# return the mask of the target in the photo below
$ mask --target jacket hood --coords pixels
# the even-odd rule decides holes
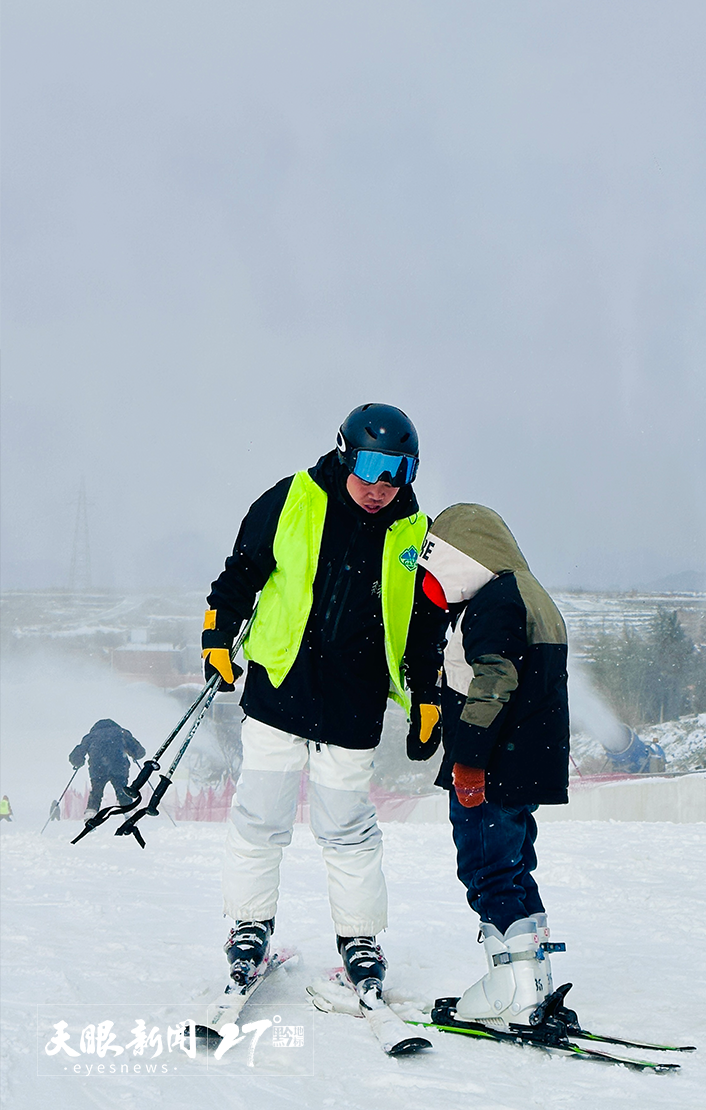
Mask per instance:
[[[533,575],[513,535],[501,517],[494,511],[481,505],[460,503],[445,509],[433,522],[420,556],[420,566],[425,567],[439,582],[449,603],[468,600],[497,575],[512,573],[527,611],[527,634],[529,643],[566,644],[566,631],[563,619],[556,605]]]
[[[500,516],[493,510],[481,505],[460,503],[446,509],[434,520],[429,533],[436,536],[496,575],[508,571],[528,571],[528,565],[512,533]]]
[[[114,729],[119,727],[116,722],[111,719],[101,719],[93,725],[90,731],[92,732],[103,729],[108,728]]]

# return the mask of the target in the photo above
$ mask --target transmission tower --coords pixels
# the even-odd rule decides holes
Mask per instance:
[[[72,593],[85,592],[91,588],[91,572],[87,506],[87,501],[84,478],[82,476],[79,492],[69,580],[69,588]]]

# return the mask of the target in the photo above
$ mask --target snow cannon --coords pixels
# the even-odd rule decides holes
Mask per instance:
[[[622,749],[617,751],[606,748],[607,759],[613,770],[629,774],[636,774],[659,773],[665,771],[666,761],[665,753],[658,743],[654,741],[648,744],[639,737],[635,730],[626,725],[620,725],[624,742]]]

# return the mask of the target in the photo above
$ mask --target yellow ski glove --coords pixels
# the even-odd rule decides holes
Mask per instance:
[[[236,680],[243,672],[242,668],[232,662],[230,653],[234,638],[232,632],[226,632],[216,629],[216,610],[207,610],[205,615],[204,628],[202,635],[202,656],[204,660],[204,677],[208,682],[216,672],[222,677],[221,691],[232,691]]]
[[[413,702],[410,718],[410,726],[406,742],[408,758],[415,761],[424,761],[432,757],[437,750],[441,741],[441,713],[438,706],[428,703],[417,704]]]

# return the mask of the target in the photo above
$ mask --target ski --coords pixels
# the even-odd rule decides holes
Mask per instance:
[[[398,1004],[399,1013],[392,1011],[390,1005],[394,998],[393,992],[386,992],[381,999],[386,1012],[401,1024],[473,1037],[540,1048],[547,1052],[624,1066],[638,1071],[652,1071],[659,1074],[680,1071],[680,1064],[625,1056],[578,1044],[577,1040],[611,1044],[643,1051],[695,1051],[694,1046],[659,1044],[596,1034],[582,1028],[574,1012],[563,1007],[563,1001],[572,984],[565,984],[551,995],[538,1015],[538,1023],[533,1026],[494,1027],[480,1022],[465,1022],[455,1016],[456,998],[438,999],[427,1016],[428,1005],[405,999]],[[374,1025],[342,970],[335,970],[325,979],[318,980],[306,989],[315,1007],[324,1012],[335,1012],[366,1018]],[[417,1017],[406,1016],[416,1010]]]
[[[314,1006],[323,1012],[345,1013],[351,1016],[365,1018],[385,1053],[391,1056],[410,1055],[433,1047],[426,1037],[411,1035],[407,1022],[395,1013],[384,998],[379,980],[369,979],[360,984],[357,990],[348,982],[342,969],[337,969],[326,979],[318,981],[306,988]]]
[[[696,1046],[653,1042],[632,1038],[596,1033],[581,1026],[576,1012],[565,1007],[564,1003],[566,995],[573,984],[567,983],[556,989],[542,1004],[536,1013],[536,1020],[539,1025],[552,1017],[560,1022],[566,1035],[581,1040],[585,1040],[599,1044],[610,1044],[622,1047],[633,1048],[640,1051],[669,1052],[689,1052],[696,1051]],[[389,993],[385,992],[386,1001],[402,1004],[396,1008],[401,1010],[402,1006],[420,1011],[423,1014],[430,1014],[434,1004],[430,1002],[413,1001],[407,998],[392,997]],[[487,1027],[482,1023],[478,1023],[483,1029]]]
[[[431,1014],[431,1022],[407,1022],[427,1028],[468,1036],[474,1038],[539,1048],[549,1053],[583,1058],[626,1067],[635,1070],[664,1074],[680,1070],[680,1064],[648,1060],[619,1055],[587,1047],[571,1040],[566,1032],[566,1027],[559,1021],[551,1019],[534,1026],[511,1025],[507,1028],[498,1028],[478,1022],[466,1022],[455,1017],[455,1008],[459,998],[443,998],[437,1000]]]
[[[225,1025],[238,1022],[241,1011],[266,979],[281,966],[296,959],[297,953],[295,949],[282,949],[269,956],[261,971],[251,983],[242,988],[234,983],[229,983],[221,994],[206,1006],[204,1021],[195,1023],[194,1032],[198,1044],[202,1047],[216,1047],[221,1039],[221,1031]]]

